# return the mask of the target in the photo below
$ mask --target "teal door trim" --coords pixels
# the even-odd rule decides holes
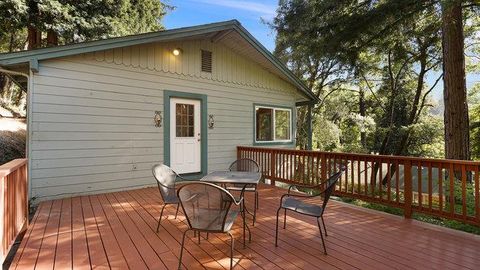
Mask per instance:
[[[199,100],[201,104],[200,112],[201,116],[201,172],[199,173],[183,174],[188,178],[195,179],[203,176],[207,174],[208,170],[208,143],[207,120],[207,95],[186,92],[172,91],[168,90],[164,90],[164,158],[164,164],[170,167],[170,98],[181,98]]]

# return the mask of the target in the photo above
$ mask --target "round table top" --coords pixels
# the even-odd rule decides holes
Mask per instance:
[[[210,182],[215,183],[220,183],[241,184],[252,184],[257,185],[260,181],[263,175],[259,172],[253,172],[231,171],[215,171],[208,174],[202,178],[202,181]]]

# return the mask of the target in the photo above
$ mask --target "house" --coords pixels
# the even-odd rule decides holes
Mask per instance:
[[[152,165],[161,162],[171,166],[179,173],[194,177],[216,170],[224,170],[236,157],[236,145],[295,147],[295,116],[297,106],[308,106],[317,99],[298,78],[267,50],[237,21],[229,21],[104,40],[4,54],[0,54],[0,71],[16,77],[17,81],[28,88],[28,137],[27,150],[30,190],[30,196],[41,200],[78,195],[136,188],[154,184],[151,172]]]

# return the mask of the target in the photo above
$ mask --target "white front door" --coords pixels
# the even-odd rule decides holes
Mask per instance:
[[[172,169],[181,174],[186,173],[195,173],[201,171],[201,133],[200,100],[195,100],[175,98],[170,98],[170,161]]]

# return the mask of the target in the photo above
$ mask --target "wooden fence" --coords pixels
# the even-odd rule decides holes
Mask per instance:
[[[313,185],[320,183],[335,171],[340,164],[348,164],[348,169],[339,181],[336,188],[335,194],[339,196],[354,198],[403,209],[405,218],[410,218],[413,212],[422,213],[438,217],[455,220],[474,225],[480,225],[480,217],[479,174],[480,162],[421,158],[398,156],[387,156],[363,154],[325,152],[287,149],[237,146],[237,158],[251,158],[258,162],[265,177],[271,180],[273,185],[277,181],[287,183],[299,183]]]
[[[27,159],[17,159],[0,166],[0,215],[1,219],[0,224],[1,243],[0,256],[0,263],[3,263],[16,238],[28,225],[28,194],[27,171]]]

